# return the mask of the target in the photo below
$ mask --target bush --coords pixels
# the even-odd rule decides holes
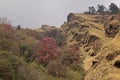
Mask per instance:
[[[15,78],[16,73],[15,73],[18,66],[19,66],[19,62],[18,58],[11,53],[9,52],[4,51],[0,51],[0,77],[5,80],[14,80]]]
[[[69,80],[84,80],[84,73],[81,72],[81,73],[75,71],[69,70],[66,78]]]
[[[13,54],[9,52],[4,51],[0,51],[0,78],[2,78],[4,80],[40,80],[40,74],[41,74],[38,69],[33,66],[35,65],[30,65],[28,64],[23,60],[19,57],[18,57]]]
[[[16,48],[12,48],[14,47],[13,40],[14,42],[14,33],[15,33],[13,29],[12,30],[11,26],[7,25],[3,24],[5,25],[0,25],[0,48],[1,50],[10,51],[14,51],[12,50]]]
[[[23,57],[26,62],[33,62],[35,58],[35,54],[33,49],[33,45],[31,45],[24,43],[23,45],[22,42],[19,46],[19,55]]]
[[[63,65],[58,61],[51,61],[47,66],[47,73],[53,76],[58,77],[65,77],[68,71],[67,67],[64,65]]]
[[[66,45],[66,36],[62,34],[59,30],[55,29],[48,31],[45,33],[45,36],[51,37],[55,39],[57,44],[57,45],[61,47]]]
[[[61,62],[62,64],[70,67],[75,70],[79,70],[77,69],[80,68],[80,63],[81,63],[79,51],[79,47],[76,45],[72,45],[68,47],[69,48],[64,49],[62,54],[61,57]]]
[[[34,67],[36,66],[32,64],[31,65],[27,64],[24,64],[20,66],[19,65],[18,70],[19,73],[17,79],[20,80],[41,80],[41,73],[38,68]]]
[[[36,57],[35,61],[38,63],[43,63],[41,64],[47,65],[49,62],[50,61],[58,58],[57,48],[58,48],[56,44],[54,39],[49,37],[45,37],[47,38],[43,38],[42,41],[41,39],[37,45],[36,50]]]
[[[0,77],[4,79],[5,80],[13,80],[14,78],[14,71],[11,64],[10,64],[8,60],[0,60]]]

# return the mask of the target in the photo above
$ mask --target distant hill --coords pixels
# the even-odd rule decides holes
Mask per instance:
[[[56,29],[58,28],[54,26],[45,25],[42,25],[41,28],[37,29],[36,30],[36,31],[41,32],[45,32]]]

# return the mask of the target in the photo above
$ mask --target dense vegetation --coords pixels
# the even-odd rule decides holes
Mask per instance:
[[[80,56],[79,47],[76,45],[66,46],[66,41],[65,36],[58,31],[55,30],[44,33],[36,32],[38,31],[28,29],[24,29],[19,26],[16,28],[15,28],[8,24],[4,23],[3,23],[1,24],[0,25],[0,80],[82,80],[84,77],[84,71],[81,65],[82,64],[81,61],[82,59],[78,56]]]

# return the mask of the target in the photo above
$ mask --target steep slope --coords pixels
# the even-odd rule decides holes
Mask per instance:
[[[88,74],[86,76],[86,80],[120,80],[120,76],[119,78],[120,72],[120,41],[119,43],[120,39],[120,31],[113,40],[102,47],[101,51],[97,54],[99,55],[97,55],[93,58],[97,60],[97,62],[94,61],[95,63],[92,68],[88,70]]]
[[[60,30],[61,30],[62,33],[67,35],[67,45],[74,44],[78,44],[80,47],[80,52],[81,56],[80,56],[83,60],[83,66],[86,72],[86,75],[85,80],[120,80],[120,77],[117,75],[120,75],[120,41],[120,31],[119,33],[120,27],[120,22],[119,15],[90,15],[75,13],[70,13],[68,16],[67,21],[62,25]]]

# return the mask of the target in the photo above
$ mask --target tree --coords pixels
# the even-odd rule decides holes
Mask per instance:
[[[96,12],[95,7],[93,6],[91,7],[89,7],[89,14],[95,14]]]
[[[112,2],[109,6],[109,9],[110,13],[115,14],[119,12],[120,12],[120,11],[117,5],[113,3]]]
[[[45,37],[46,36],[54,38],[58,46],[62,47],[62,46],[66,45],[66,35],[63,35],[59,30],[55,29],[48,31],[45,33]]]
[[[56,77],[66,77],[66,76],[68,72],[68,68],[64,65],[63,66],[59,60],[54,61],[56,60],[52,61],[48,64],[46,68],[47,68],[47,73]]]
[[[38,68],[37,69],[37,65],[33,63],[31,64],[26,63],[24,60],[10,52],[11,51],[1,51],[0,49],[0,80],[41,80],[41,74]]]
[[[1,24],[0,27],[0,49],[3,50],[12,51],[14,49],[16,48],[13,48],[14,44],[13,45],[14,35],[14,31],[10,25],[6,24]]]
[[[71,45],[63,50],[63,54],[61,56],[61,63],[64,65],[68,66],[72,69],[78,71],[80,71],[81,66],[80,63],[81,65],[81,60],[80,56],[79,47],[77,44],[72,44],[74,45]]]
[[[98,10],[96,11],[100,14],[104,14],[105,10],[106,9],[104,5],[98,5]]]
[[[36,52],[36,57],[35,61],[37,61],[39,63],[44,63],[42,64],[47,65],[49,61],[56,59],[58,57],[57,48],[58,48],[56,44],[54,39],[49,37],[46,37],[44,38],[38,42]]]
[[[21,26],[19,24],[17,27],[17,30],[20,30],[21,28]]]

